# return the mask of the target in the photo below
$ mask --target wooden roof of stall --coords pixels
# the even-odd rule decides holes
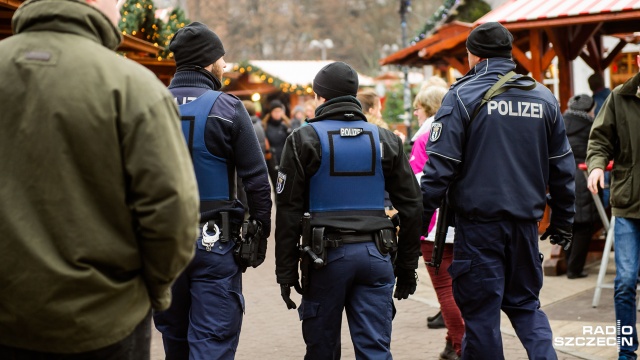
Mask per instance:
[[[381,65],[386,65],[391,64],[413,66],[432,65],[443,61],[449,64],[464,73],[468,67],[465,60],[466,54],[465,41],[473,25],[465,22],[454,21],[443,25],[432,34],[411,46],[400,50],[379,61]]]

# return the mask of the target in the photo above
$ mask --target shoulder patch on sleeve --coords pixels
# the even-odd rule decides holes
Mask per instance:
[[[442,123],[438,122],[435,122],[431,124],[430,137],[429,137],[431,142],[435,142],[439,139],[442,132],[442,127],[443,127]]]
[[[286,181],[287,175],[280,171],[278,171],[278,175],[276,187],[276,193],[279,194],[284,190],[284,188]]]

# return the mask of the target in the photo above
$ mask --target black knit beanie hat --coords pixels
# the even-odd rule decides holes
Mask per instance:
[[[284,110],[285,110],[285,106],[280,100],[274,99],[276,100],[272,100],[269,105],[269,111],[270,111],[276,108],[280,108]]]
[[[173,52],[177,67],[185,65],[194,65],[204,67],[214,63],[224,55],[225,51],[222,43],[219,37],[204,24],[197,22],[192,22],[175,33],[169,45],[169,50]]]
[[[513,36],[503,25],[497,22],[487,22],[473,29],[469,35],[466,42],[466,47],[470,53],[481,58],[487,58],[498,57],[511,58],[512,54],[512,48]]]
[[[356,96],[359,84],[357,72],[350,66],[343,62],[334,62],[323,67],[316,75],[313,82],[313,91],[319,96],[329,100],[337,97],[349,95]]]
[[[594,99],[590,96],[586,94],[580,94],[572,97],[568,103],[569,110],[588,112],[595,107],[595,103]]]

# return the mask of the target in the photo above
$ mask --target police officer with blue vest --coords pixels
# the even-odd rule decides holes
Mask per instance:
[[[173,301],[169,310],[154,314],[155,326],[162,333],[166,359],[234,359],[238,343],[244,309],[241,274],[247,266],[257,267],[264,261],[269,233],[272,202],[267,168],[250,118],[240,99],[219,91],[225,66],[223,45],[218,36],[203,24],[194,22],[179,30],[173,37],[169,47],[175,56],[177,71],[169,87],[180,108],[183,133],[192,158],[200,195],[201,236],[197,240],[195,257],[173,286]],[[254,237],[253,256],[239,257],[235,250],[240,249],[242,224],[245,218],[244,207],[235,197],[236,171],[243,184],[247,196],[250,216],[246,228],[250,229],[244,238]]]
[[[276,273],[282,296],[289,309],[297,308],[290,296],[292,286],[302,293],[302,301],[298,310],[307,349],[305,359],[340,359],[340,337],[342,314],[345,308],[357,359],[390,359],[391,322],[394,310],[393,298],[406,299],[416,289],[416,271],[420,250],[420,225],[422,208],[419,189],[403,150],[402,141],[391,132],[368,123],[357,99],[358,75],[347,63],[335,62],[322,68],[314,78],[313,89],[321,105],[316,109],[315,118],[308,120],[309,125],[296,129],[287,139],[282,156],[276,187],[278,211],[276,218]],[[401,225],[398,241],[394,225],[386,215],[384,205],[385,189],[398,212]],[[299,282],[298,263],[302,261],[302,290]]]
[[[549,320],[540,308],[539,295],[543,282],[542,257],[538,248],[538,224],[548,202],[552,210],[550,224],[542,238],[567,248],[571,241],[574,210],[574,159],[566,135],[560,108],[553,94],[544,86],[530,78],[510,73],[517,67],[511,59],[513,36],[500,23],[490,22],[479,26],[470,33],[466,43],[471,71],[452,85],[435,117],[426,149],[429,156],[421,182],[426,218],[439,206],[444,195],[455,216],[456,231],[453,262],[449,269],[453,282],[454,297],[465,321],[465,335],[462,346],[462,359],[504,359],[500,329],[500,310],[504,311],[509,318],[530,359],[556,359]],[[491,88],[498,90],[489,95]],[[548,187],[550,197],[545,195]]]

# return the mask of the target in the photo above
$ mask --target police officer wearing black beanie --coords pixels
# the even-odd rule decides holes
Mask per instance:
[[[249,115],[238,97],[220,92],[222,76],[226,65],[223,58],[225,51],[220,38],[203,23],[194,22],[175,32],[169,46],[178,67],[169,87],[180,108],[184,138],[191,154],[200,195],[200,235],[197,240],[194,259],[172,286],[173,302],[167,311],[154,314],[155,327],[162,333],[166,359],[234,358],[238,342],[244,310],[242,296],[242,274],[247,267],[258,267],[265,259],[271,220],[271,193],[265,161]],[[262,228],[253,240],[259,244],[253,257],[234,257],[234,251],[241,240],[241,228],[245,218],[244,207],[236,198],[236,174],[242,181],[249,207],[249,229]]]
[[[550,225],[541,237],[567,249],[571,243],[575,196],[574,187],[575,162],[566,135],[559,104],[552,93],[543,85],[530,78],[515,74],[515,64],[511,59],[513,36],[501,23],[489,22],[472,29],[466,42],[470,69],[446,94],[432,124],[426,150],[429,156],[421,182],[425,218],[429,219],[444,197],[455,214],[456,233],[454,259],[448,270],[453,280],[454,297],[465,322],[465,334],[461,352],[462,359],[503,359],[500,325],[501,309],[509,318],[530,359],[556,359],[549,320],[540,308],[539,295],[542,285],[542,256],[539,251],[538,222],[542,219],[547,201],[546,190],[549,189],[551,213]],[[482,101],[491,88],[498,89],[486,102]]]
[[[334,62],[322,68],[313,80],[313,89],[321,105],[316,110],[316,117],[309,120],[309,125],[296,129],[286,140],[277,181],[276,250],[276,274],[283,299],[290,310],[297,306],[291,298],[291,286],[303,293],[300,312],[303,335],[307,348],[305,359],[328,359],[340,357],[340,332],[343,311],[346,307],[356,355],[369,359],[390,359],[391,322],[394,310],[392,297],[403,300],[415,292],[418,261],[420,254],[420,218],[422,210],[419,190],[399,138],[391,132],[368,123],[356,97],[359,82],[357,72],[344,62]],[[402,226],[396,241],[396,230],[384,211],[385,188],[398,212]],[[303,235],[302,277],[298,272],[300,256],[298,240]],[[313,237],[313,247],[306,247],[308,237]],[[397,248],[397,257],[394,264],[391,252]]]

